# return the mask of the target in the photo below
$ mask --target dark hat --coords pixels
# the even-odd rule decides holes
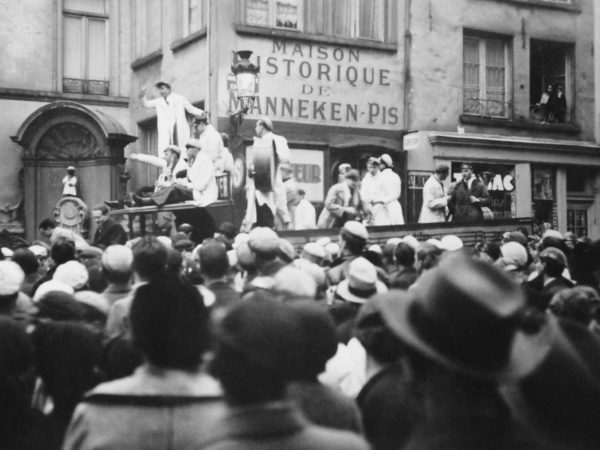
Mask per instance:
[[[472,170],[473,168],[472,164],[467,162],[463,162],[460,167],[462,168],[460,169],[466,168]]]
[[[559,320],[547,315],[549,327],[552,331],[552,343],[551,350],[541,364],[531,373],[517,383],[510,383],[500,389],[501,394],[516,418],[534,432],[540,440],[545,441],[551,448],[587,449],[597,449],[600,441],[600,369],[600,339],[586,328],[573,322]]]
[[[195,245],[192,241],[186,238],[187,239],[179,239],[175,242],[174,242],[172,248],[178,251],[191,251],[194,249]]]
[[[527,237],[522,233],[518,231],[514,231],[509,233],[506,239],[507,242],[516,242],[526,247],[527,245]]]
[[[50,291],[43,296],[36,304],[38,311],[36,315],[39,318],[48,319],[58,321],[82,321],[85,316],[85,310],[82,304],[75,300],[74,295],[59,291]]]
[[[543,328],[538,334],[530,335],[521,328],[525,299],[523,292],[511,279],[497,268],[485,262],[472,259],[457,251],[442,259],[438,267],[424,274],[415,289],[407,292],[396,291],[370,299],[379,303],[378,308],[390,329],[406,344],[426,357],[443,365],[449,369],[478,379],[491,380],[516,379],[530,373],[544,357],[549,347],[547,330]]]
[[[347,179],[351,179],[356,182],[358,182],[360,177],[359,178],[359,173],[357,170],[353,169],[349,169],[344,173],[344,177]]]
[[[229,222],[222,222],[218,228],[218,232],[224,235],[229,239],[234,239],[236,235],[237,231],[237,229],[233,223]]]
[[[440,174],[448,173],[449,171],[449,166],[445,164],[440,164],[436,165],[434,172]]]
[[[566,256],[560,249],[553,247],[548,247],[540,252],[539,256],[540,260],[549,259],[554,260],[566,267],[568,264]]]
[[[155,83],[155,87],[160,89],[160,88],[164,86],[165,87],[169,89],[171,89],[171,85],[169,83],[162,81],[157,81],[159,82]]]
[[[378,158],[374,157],[369,157],[367,161],[367,164],[370,164],[379,166],[380,164],[380,160]]]
[[[239,353],[248,361],[285,379],[295,378],[299,372],[301,362],[298,357],[305,351],[306,343],[305,331],[298,313],[289,306],[275,301],[265,299],[257,302],[243,302],[232,308],[222,321],[216,332],[217,349],[221,344]]]

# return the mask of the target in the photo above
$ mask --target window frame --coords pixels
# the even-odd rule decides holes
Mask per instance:
[[[463,96],[462,115],[466,116],[481,117],[488,117],[497,120],[511,120],[514,114],[513,83],[513,70],[514,70],[512,53],[513,43],[513,37],[504,35],[467,29],[463,29],[462,42],[462,86]],[[467,110],[466,104],[465,89],[466,85],[465,80],[465,42],[467,39],[478,40],[478,72],[479,97],[472,99],[477,101],[486,103],[494,99],[487,99],[487,92],[488,88],[487,77],[488,60],[486,47],[488,40],[502,41],[504,52],[504,93],[503,106],[505,113],[504,115],[492,115],[487,107],[479,113]]]
[[[62,92],[101,95],[110,95],[111,66],[110,55],[110,6],[108,0],[103,0],[104,6],[104,13],[100,13],[67,8],[64,3],[60,14],[61,20],[61,30],[60,39],[61,51],[60,56],[61,66]],[[80,19],[82,42],[80,54],[80,65],[81,78],[74,78],[65,76],[65,41],[67,38],[65,31],[65,17]],[[104,57],[107,65],[104,79],[90,78],[89,72],[90,66],[90,55],[88,50],[89,44],[89,21],[102,21],[104,25],[105,52]],[[104,92],[90,92],[92,83],[102,83]],[[81,89],[65,88],[66,83],[70,80],[72,81],[72,86],[76,85],[80,82]]]
[[[155,0],[159,3],[160,19],[159,42],[157,48],[148,48],[146,39],[148,23],[146,19],[147,15],[146,13],[148,5],[146,0],[132,0],[132,7],[133,37],[132,42],[134,62],[141,60],[156,53],[162,52],[162,41],[164,30],[164,15],[162,14],[163,8],[163,0]]]
[[[379,24],[376,28],[379,34],[378,38],[359,37],[360,27],[360,17],[359,0],[352,0],[352,23],[353,34],[337,34],[333,32],[333,14],[329,3],[323,5],[324,17],[326,32],[306,31],[306,22],[310,20],[306,16],[309,11],[305,4],[305,0],[298,0],[298,28],[277,27],[275,23],[277,0],[267,0],[269,4],[269,12],[268,25],[250,23],[247,19],[247,0],[238,0],[238,13],[239,24],[235,26],[237,32],[248,34],[260,34],[281,35],[287,37],[295,37],[299,39],[323,42],[341,43],[361,47],[381,48],[385,50],[397,50],[397,17],[395,0],[373,0],[380,3],[378,14],[378,19]]]

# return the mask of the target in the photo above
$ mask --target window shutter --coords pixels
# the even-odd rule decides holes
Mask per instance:
[[[106,30],[107,24],[105,20],[98,20],[90,19],[88,23],[88,71],[87,78],[93,80],[108,80],[107,42]]]
[[[486,39],[486,95],[488,110],[492,116],[502,116],[506,115],[505,100],[505,43],[500,40]]]
[[[63,57],[64,62],[63,67],[63,71],[64,77],[80,79],[84,78],[82,58],[82,53],[84,40],[82,35],[83,23],[83,17],[64,16],[63,19],[64,44]]]

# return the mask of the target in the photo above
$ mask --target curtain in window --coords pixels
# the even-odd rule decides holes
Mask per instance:
[[[201,29],[205,24],[204,18],[204,14],[205,0],[189,0],[188,7],[188,23],[187,29],[190,34],[195,32]]]
[[[278,0],[276,3],[276,9],[275,26],[280,27],[294,29],[298,28],[298,18],[299,9],[298,4],[299,0]]]
[[[355,37],[355,31],[353,16],[353,0],[330,0],[332,8],[330,10],[332,13],[332,34],[347,37]]]
[[[88,79],[97,80],[108,80],[107,42],[106,30],[107,25],[105,20],[100,20],[88,19],[88,49],[87,53],[88,61]]]
[[[358,14],[358,37],[363,38],[379,40],[382,40],[383,25],[381,22],[382,0],[359,0],[358,7],[359,7]]]
[[[83,17],[67,16],[63,16],[63,38],[64,42],[63,53],[63,71],[64,77],[69,78],[84,79],[82,55],[83,45],[84,41],[82,33],[83,25]]]
[[[475,38],[471,38],[465,37],[463,45],[464,58],[463,71],[463,91],[464,111],[467,113],[474,113],[479,114],[480,110],[479,96],[479,66],[479,40]]]
[[[488,39],[486,42],[486,94],[487,104],[490,115],[495,116],[505,116],[508,110],[505,104],[505,41]]]
[[[145,10],[144,13],[145,26],[144,30],[145,40],[144,46],[146,55],[161,48],[162,32],[162,17],[163,17],[161,5],[162,4],[161,0],[143,0],[144,4],[143,6]]]
[[[269,0],[246,0],[246,23],[253,25],[265,26],[269,26]]]
[[[327,34],[328,32],[327,28],[328,20],[326,16],[327,12],[327,1],[323,0],[304,0],[304,30],[310,33]]]

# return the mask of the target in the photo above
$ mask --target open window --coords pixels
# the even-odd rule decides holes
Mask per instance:
[[[574,119],[573,112],[573,97],[574,88],[573,84],[572,65],[573,45],[569,44],[535,40],[531,40],[530,73],[530,92],[531,118],[542,123],[572,123]]]

